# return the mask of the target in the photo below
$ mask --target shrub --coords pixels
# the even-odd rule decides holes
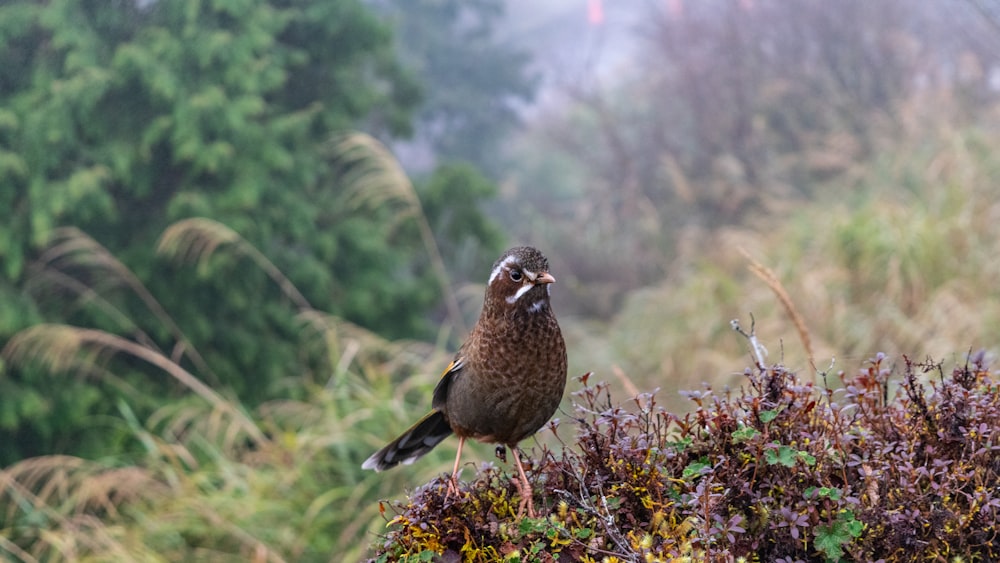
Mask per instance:
[[[581,377],[582,388],[574,394],[575,417],[570,438],[566,425],[549,424],[557,439],[567,441],[559,454],[541,446],[530,471],[541,518],[516,520],[516,487],[494,464],[484,464],[473,481],[464,483],[460,499],[446,499],[446,482],[442,477],[414,491],[406,502],[394,504],[386,517],[390,527],[375,547],[372,560],[431,560],[602,561],[696,560],[701,561],[983,561],[1000,559],[1000,386],[981,352],[946,375],[940,364],[902,359],[898,370],[880,353],[851,377],[840,372],[841,387],[806,383],[780,365],[746,371],[742,388],[720,392],[707,388],[685,393],[696,409],[682,416],[658,407],[654,392],[640,395],[623,405],[615,405],[605,384],[588,385],[588,376]]]

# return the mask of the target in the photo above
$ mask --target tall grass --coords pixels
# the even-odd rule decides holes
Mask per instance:
[[[394,496],[423,482],[448,464],[446,447],[415,469],[378,475],[360,470],[360,461],[419,414],[412,405],[425,402],[436,379],[433,367],[447,364],[446,356],[430,345],[413,342],[392,343],[350,323],[310,308],[304,298],[293,299],[302,328],[302,347],[322,346],[332,367],[329,381],[309,387],[306,401],[275,400],[251,411],[208,385],[152,345],[98,330],[62,325],[37,325],[15,336],[4,349],[4,358],[13,365],[40,364],[55,372],[91,371],[95,377],[113,376],[101,367],[111,356],[122,355],[150,363],[190,390],[189,397],[163,406],[146,421],[138,421],[127,403],[121,402],[118,410],[146,452],[137,463],[103,462],[64,456],[48,456],[25,460],[0,471],[0,553],[17,560],[168,561],[192,560],[275,561],[360,559],[380,522],[377,500]],[[205,220],[188,220],[169,227],[160,244],[174,255],[207,259],[206,254],[226,247],[256,256],[255,262],[268,271],[271,264],[231,231]],[[279,272],[268,272],[287,293],[299,295]]]
[[[224,389],[213,387],[211,370],[166,311],[130,270],[91,238],[75,229],[60,230],[35,272],[34,291],[55,287],[75,295],[79,304],[96,305],[127,337],[97,329],[53,324],[37,325],[15,336],[3,349],[3,358],[13,366],[33,364],[61,374],[81,373],[120,384],[109,359],[124,358],[126,365],[144,362],[178,382],[189,393],[166,404],[157,398],[143,397],[143,404],[163,404],[146,420],[138,420],[126,394],[118,403],[119,416],[143,449],[138,459],[89,460],[56,455],[24,460],[0,470],[0,558],[28,561],[335,561],[360,559],[382,524],[378,501],[417,486],[447,466],[452,453],[444,446],[418,466],[383,474],[360,470],[362,460],[422,413],[446,356],[434,346],[415,342],[389,342],[364,329],[313,308],[295,286],[267,257],[227,226],[201,217],[172,224],[163,234],[156,250],[167,259],[203,264],[222,252],[247,257],[270,277],[292,304],[288,313],[299,320],[303,356],[326,357],[326,382],[296,371],[310,368],[289,365],[288,384],[307,387],[291,395],[305,400],[274,400],[249,410]],[[411,185],[385,150],[372,139],[357,135],[343,138],[335,151],[343,157],[340,164],[353,170],[353,206],[401,204],[400,221],[422,214]],[[123,286],[134,292],[177,344],[169,353],[162,350],[127,315],[102,297],[104,290]],[[431,236],[425,242],[433,264],[441,261]],[[451,301],[450,283],[441,279]]]

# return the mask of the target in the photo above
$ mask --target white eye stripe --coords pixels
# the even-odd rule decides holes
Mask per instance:
[[[506,301],[511,304],[515,303],[516,301],[528,291],[534,287],[534,284],[529,283],[522,285],[514,295],[506,298]]]
[[[490,284],[498,277],[505,268],[516,261],[516,257],[512,255],[507,257],[496,266],[492,272],[488,282]]]

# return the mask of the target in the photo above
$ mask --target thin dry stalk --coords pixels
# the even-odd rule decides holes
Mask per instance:
[[[812,371],[814,382],[817,374],[809,331],[803,318],[796,308],[791,298],[773,271],[752,258],[746,250],[741,248],[740,251],[749,262],[749,270],[765,283],[777,297],[791,319],[796,329],[807,355]]]
[[[309,302],[279,268],[254,246],[226,225],[207,218],[190,218],[175,223],[168,227],[161,236],[157,245],[157,253],[182,261],[198,262],[204,264],[219,247],[225,245],[232,245],[238,253],[247,256],[277,284],[284,295],[292,301],[302,312],[314,309]]]
[[[140,299],[159,321],[165,325],[200,372],[205,374],[213,379],[217,379],[205,360],[173,319],[133,272],[121,262],[101,244],[84,232],[74,227],[65,227],[56,230],[50,245],[38,260],[40,270],[51,268],[58,270],[65,263],[100,267],[125,283]],[[69,290],[79,289],[71,285],[66,285]]]
[[[637,397],[640,393],[639,389],[620,366],[616,365],[612,365],[611,368],[612,372],[620,382],[625,390],[627,396],[633,397]]]
[[[0,551],[5,551],[16,558],[16,560],[25,563],[36,563],[39,561],[30,554],[22,549],[17,545],[0,535]]]
[[[192,374],[159,352],[115,335],[102,331],[55,324],[40,324],[17,333],[3,349],[2,355],[15,363],[41,362],[47,365],[54,371],[64,371],[79,363],[81,352],[88,355],[83,362],[96,362],[104,355],[122,352],[143,360],[161,369],[211,404],[215,408],[230,415],[251,438],[260,443],[267,442],[267,438],[248,416]]]
[[[415,220],[424,246],[428,253],[445,302],[452,325],[462,334],[467,331],[457,298],[450,285],[450,280],[441,254],[414,187],[398,162],[387,148],[375,138],[363,133],[352,133],[335,140],[332,150],[346,170],[345,179],[351,191],[349,201],[358,206],[379,206],[394,201],[402,204],[403,210],[400,219],[410,216]]]
[[[53,285],[67,290],[76,295],[80,304],[92,304],[99,310],[118,323],[124,332],[131,334],[142,344],[151,348],[157,348],[156,344],[148,334],[120,309],[104,298],[98,291],[77,279],[59,270],[47,267],[43,264],[38,264],[26,284],[29,291],[43,296]]]
[[[107,554],[113,556],[113,560],[133,560],[128,550],[114,538],[112,528],[88,511],[105,509],[114,516],[118,513],[114,506],[124,495],[132,497],[151,493],[147,479],[140,479],[141,484],[130,478],[124,485],[115,478],[125,476],[120,471],[135,473],[134,469],[104,471],[99,465],[81,459],[68,456],[45,456],[22,461],[0,472],[0,499],[7,496],[7,520],[16,520],[14,513],[28,508],[44,514],[50,525],[36,530],[39,539],[28,552],[0,535],[0,550],[15,555],[23,561],[47,560],[51,558],[47,553],[57,554],[64,560],[78,560],[83,553]]]

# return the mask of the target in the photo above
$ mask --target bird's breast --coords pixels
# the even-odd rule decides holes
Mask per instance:
[[[557,323],[551,314],[539,314],[513,330],[493,330],[490,335],[472,334],[465,355],[466,364],[449,389],[445,411],[449,423],[456,434],[485,441],[513,445],[534,433],[550,419],[560,403],[566,383],[567,362],[565,345]]]

